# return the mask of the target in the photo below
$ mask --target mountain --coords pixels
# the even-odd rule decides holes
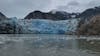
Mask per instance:
[[[79,26],[77,27],[79,27],[83,24],[89,21],[90,19],[91,21],[91,18],[95,16],[100,14],[100,6],[96,7],[87,9],[83,12],[78,15],[77,17],[81,19],[79,23]]]
[[[78,34],[87,35],[99,35],[100,33],[100,29],[99,31],[100,25],[99,26],[100,22],[100,6],[97,7],[91,8],[90,8],[81,13],[78,17],[80,18],[80,22],[77,24],[79,24],[78,27]]]
[[[92,8],[90,8],[81,13],[78,17],[83,18],[89,18],[95,15],[96,15],[100,14],[100,6]]]
[[[35,11],[30,13],[23,19],[44,19],[57,20],[64,20],[72,18],[73,18],[77,17],[75,16],[79,14],[73,13],[69,13],[62,11],[51,11],[47,13],[39,11]]]
[[[4,15],[4,14],[0,12],[0,20],[8,18]]]
[[[100,35],[100,14],[98,15],[94,15],[94,16],[90,18],[90,20],[84,22],[84,24],[81,24],[79,28],[78,29],[78,34],[81,35],[79,34],[84,35]]]

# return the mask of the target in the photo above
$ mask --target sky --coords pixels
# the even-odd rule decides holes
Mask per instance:
[[[0,0],[0,12],[1,12],[7,16],[8,17],[14,17],[23,18],[29,13],[33,11],[38,10],[45,12],[48,12],[52,10],[62,11],[71,12],[82,12],[88,8],[91,8],[96,6],[100,6],[100,0]]]

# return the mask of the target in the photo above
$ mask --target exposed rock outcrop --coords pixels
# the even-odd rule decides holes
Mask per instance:
[[[90,19],[90,20],[84,22],[84,24],[81,24],[79,28],[78,29],[78,34],[81,35],[100,35],[100,15],[96,15],[91,18]]]
[[[95,16],[100,14],[100,7],[94,7],[96,8],[91,8],[86,10],[82,13],[77,16],[77,17],[81,19],[78,26],[79,27],[85,23],[91,20],[91,18],[93,18]]]

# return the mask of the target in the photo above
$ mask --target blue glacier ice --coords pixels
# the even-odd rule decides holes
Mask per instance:
[[[57,21],[48,20],[40,19],[34,19],[30,20],[18,20],[17,22],[19,27],[20,26],[23,28],[21,29],[23,33],[34,33],[47,34],[63,34],[73,32],[75,32],[76,28],[77,30],[78,20],[76,19],[65,20]]]
[[[22,19],[12,18],[9,20],[5,20],[5,22],[7,22],[14,26],[15,26],[15,32],[18,33],[23,33],[34,34],[32,33],[39,34],[65,34],[75,32],[77,28],[78,22],[79,22],[78,19],[73,19],[65,20],[55,21],[51,20],[39,19],[33,19],[27,20],[29,19]]]

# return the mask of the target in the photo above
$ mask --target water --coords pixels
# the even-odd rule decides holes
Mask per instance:
[[[8,34],[2,34],[4,35],[0,35],[0,56],[100,56],[100,38],[99,36],[95,36],[95,37],[93,36],[89,37],[81,36],[79,39],[77,36],[65,35],[50,35],[36,34],[38,35],[34,34],[14,34],[16,35],[11,34],[7,35]]]

